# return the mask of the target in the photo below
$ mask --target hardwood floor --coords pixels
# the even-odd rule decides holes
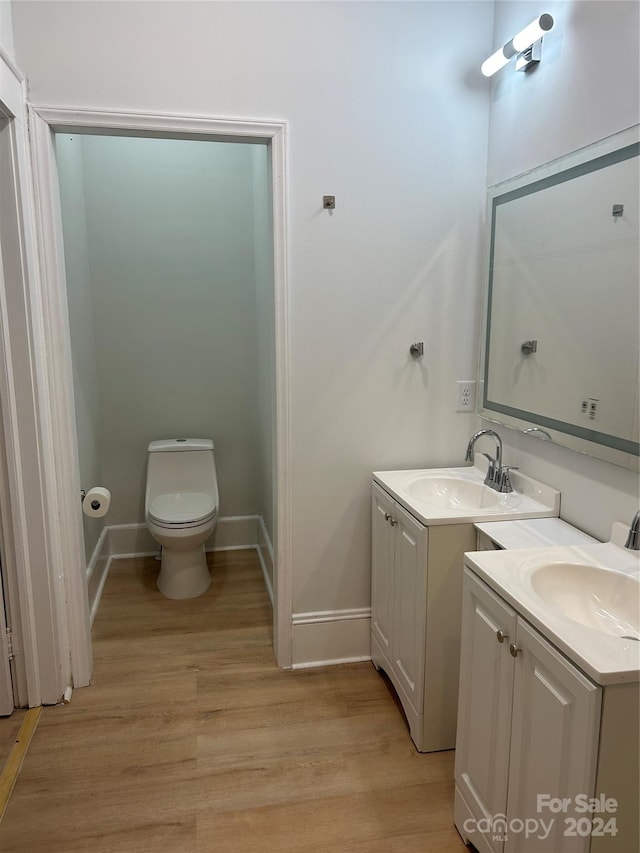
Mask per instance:
[[[0,717],[0,769],[3,767],[16,741],[18,734],[26,713],[25,709],[16,709],[10,717]]]
[[[149,851],[168,853],[308,853],[352,851],[356,853],[449,853],[466,850],[453,826],[453,752],[417,754],[386,684],[370,663],[292,671],[277,669],[271,646],[271,609],[254,551],[212,554],[212,587],[204,597],[186,602],[167,601],[154,588],[159,564],[151,558],[114,562],[94,626],[95,673],[93,687],[75,691],[70,705],[45,708],[0,829],[0,848],[3,853]]]

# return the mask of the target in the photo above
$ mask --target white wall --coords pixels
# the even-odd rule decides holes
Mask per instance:
[[[535,71],[526,75],[506,69],[496,75],[492,93],[488,165],[489,184],[500,182],[640,122],[640,80],[638,58],[639,4],[615,0],[573,0],[569,2],[546,2],[544,9],[556,19],[554,29],[543,39],[542,62]],[[508,444],[506,460],[562,491],[561,516],[600,539],[608,538],[613,520],[630,521],[638,506],[638,474],[505,429],[501,431]],[[538,4],[527,0],[496,3],[494,48],[503,43],[541,12]]]
[[[14,58],[14,47],[12,17],[12,8],[10,0],[0,0],[0,44],[10,58]]]
[[[34,104],[190,113],[219,116],[286,119],[290,124],[289,190],[292,396],[291,400],[294,612],[367,607],[370,599],[370,473],[376,469],[460,463],[475,420],[469,415],[454,413],[455,380],[474,376],[477,345],[478,290],[486,160],[487,86],[478,69],[491,44],[492,4],[483,2],[261,3],[204,2],[90,3],[29,2],[13,8],[17,58],[29,79]],[[425,341],[425,359],[415,363],[408,355],[410,343]],[[323,193],[335,193],[338,204],[333,215],[320,209]]]
[[[554,17],[554,29],[543,38],[542,61],[535,71],[525,74],[505,69],[493,78],[488,164],[488,184],[492,185],[596,141],[637,123],[640,100],[640,71],[638,59],[639,4],[626,0],[548,0],[543,9]],[[494,46],[502,45],[517,31],[540,14],[540,4],[534,0],[497,0],[495,17]]]
[[[73,135],[58,138],[58,157],[69,148],[82,149],[85,227],[76,227],[83,210],[72,198],[83,188],[62,178],[62,194],[66,199],[65,237],[72,247],[81,242],[90,267],[90,318],[82,317],[82,296],[73,284],[78,253],[67,253],[67,268],[71,260],[70,301],[73,346],[95,334],[95,362],[88,346],[78,347],[74,359],[86,354],[85,373],[92,369],[100,400],[99,422],[92,424],[101,444],[94,449],[102,462],[103,482],[113,493],[109,524],[144,522],[144,492],[148,441],[177,436],[214,438],[222,516],[261,514],[256,307],[255,263],[261,258],[254,241],[254,154],[250,145],[134,138]],[[262,185],[266,184],[266,156],[262,156]],[[76,382],[76,409],[83,392]]]

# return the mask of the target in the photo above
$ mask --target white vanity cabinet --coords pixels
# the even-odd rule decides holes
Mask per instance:
[[[403,699],[417,712],[421,713],[424,679],[424,655],[426,620],[426,598],[427,576],[425,566],[427,549],[428,531],[380,488],[374,486],[373,501],[372,581],[372,634],[380,649],[378,665],[384,663],[383,667],[394,682]]]
[[[413,741],[420,751],[451,749],[455,744],[460,633],[461,566],[463,553],[475,547],[475,532],[472,523],[432,526],[424,526],[375,482],[372,493],[372,583],[371,652],[374,665],[384,670],[393,683],[406,715]]]
[[[480,853],[573,853],[590,850],[590,839],[584,828],[589,816],[572,809],[576,794],[594,797],[599,744],[602,689],[590,680],[472,572],[464,568],[460,692],[456,754],[455,823],[465,842],[471,841]],[[545,806],[538,808],[538,795],[570,799],[566,811],[552,812]],[[548,832],[539,822],[528,837],[520,821],[541,821],[552,826]]]
[[[503,846],[496,841],[486,844],[481,834],[470,830],[472,821],[506,813],[514,672],[513,660],[508,652],[509,643],[516,633],[516,613],[484,585],[478,583],[463,586],[462,629],[456,763],[455,823],[465,842],[470,841],[483,853],[502,850]],[[498,631],[504,634],[502,644],[498,639]]]

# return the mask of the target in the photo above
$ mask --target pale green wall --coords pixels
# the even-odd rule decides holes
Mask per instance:
[[[256,289],[256,268],[264,285],[264,251],[269,235],[256,234],[256,226],[264,227],[266,220],[254,209],[254,191],[266,177],[256,179],[256,156],[251,145],[116,137],[81,137],[87,236],[100,407],[100,432],[103,482],[114,494],[107,524],[143,522],[146,449],[149,440],[176,436],[209,437],[214,439],[220,494],[220,515],[271,514],[271,505],[265,507],[264,463],[261,459],[260,381],[265,381],[258,345],[257,306],[260,301],[262,315],[270,313]],[[63,196],[70,193],[63,180]]]
[[[61,199],[71,343],[75,406],[81,486],[86,490],[102,483],[101,418],[93,320],[89,250],[85,210],[81,137],[65,136],[56,138],[56,154],[61,186]],[[101,519],[90,519],[83,515],[83,521],[86,557],[88,563],[105,523]]]
[[[275,428],[275,345],[273,259],[271,235],[272,229],[269,182],[268,149],[264,146],[255,145],[252,150],[254,214],[254,245],[257,322],[258,375],[259,451],[261,495],[260,502],[264,521],[272,543],[274,541],[274,526],[275,504],[274,488]]]

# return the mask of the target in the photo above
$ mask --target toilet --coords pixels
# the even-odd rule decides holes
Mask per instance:
[[[152,441],[149,445],[146,483],[145,520],[150,533],[161,546],[161,567],[157,585],[160,592],[169,599],[189,599],[202,595],[210,586],[210,575],[206,560],[204,543],[213,531],[217,522],[219,501],[213,442],[209,439],[179,439]]]

